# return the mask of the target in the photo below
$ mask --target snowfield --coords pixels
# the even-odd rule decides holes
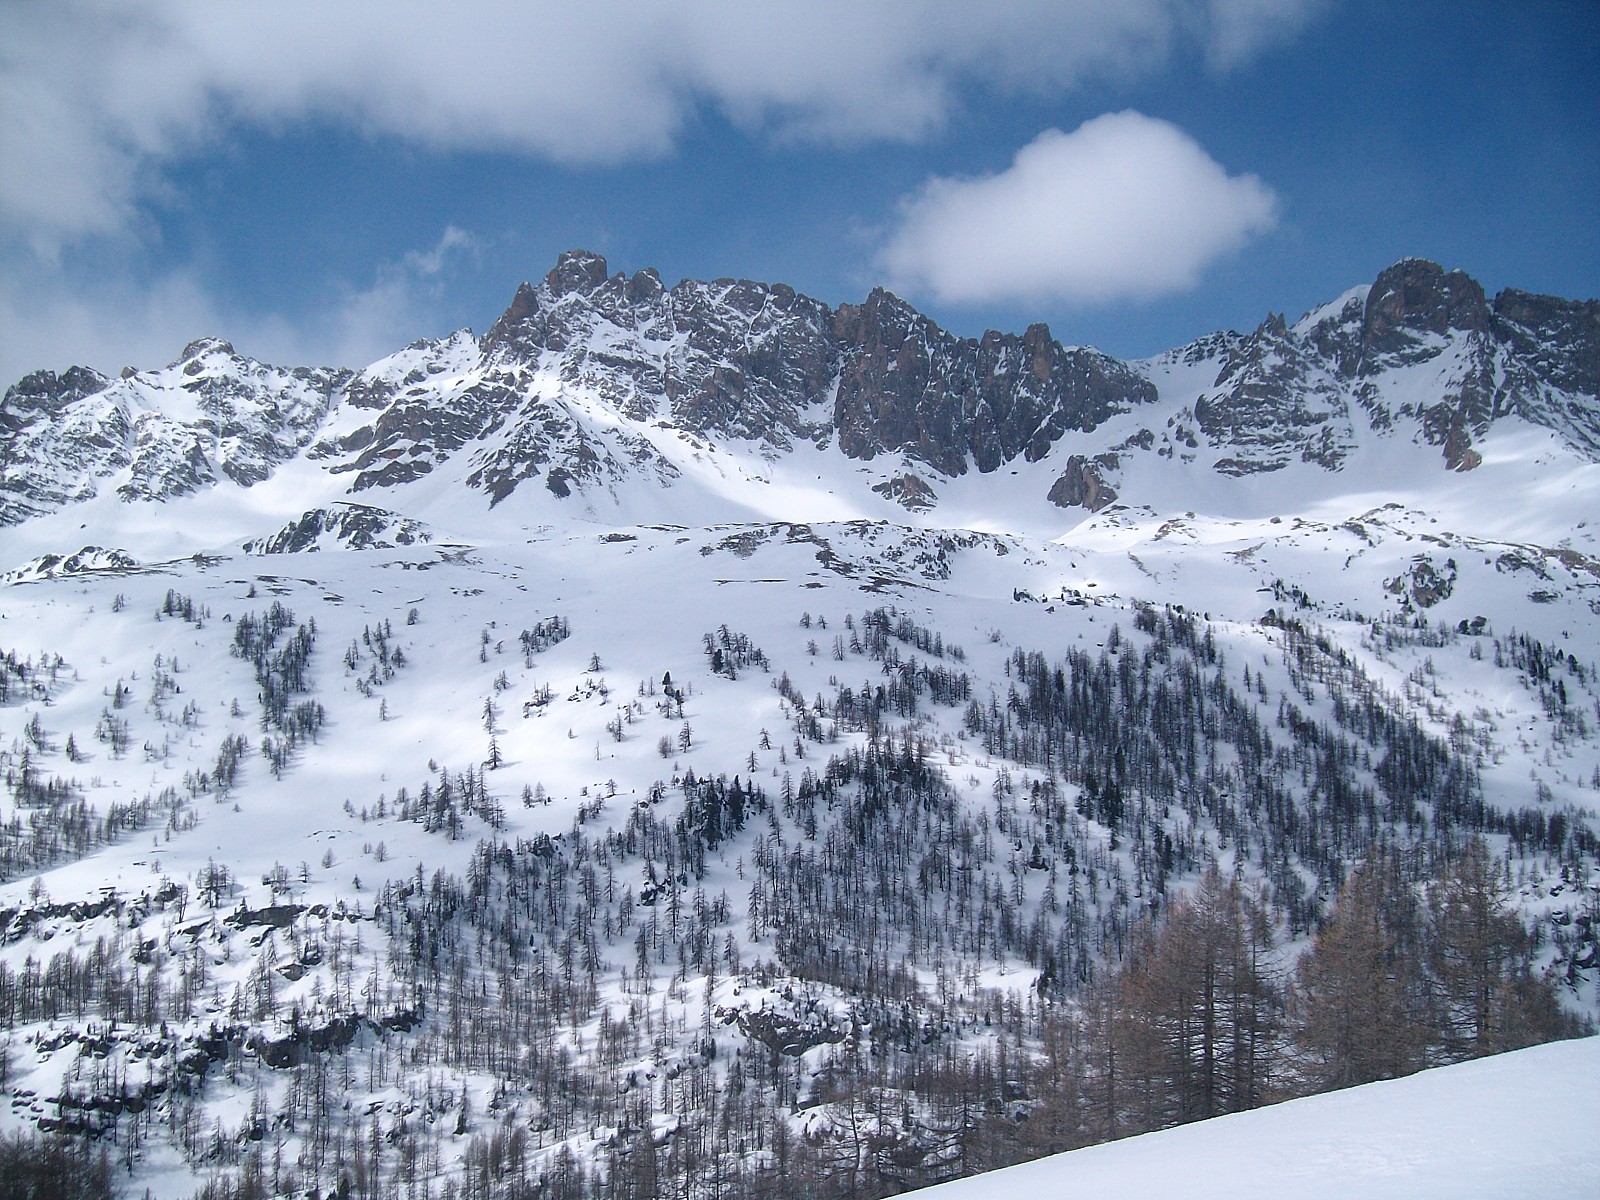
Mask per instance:
[[[1593,1114],[1600,1109],[1600,1039],[1590,1038],[1542,1046],[1194,1124],[1064,1154],[917,1192],[928,1200],[1047,1200],[1080,1195],[1156,1200],[1180,1194],[1189,1200],[1345,1200],[1504,1200],[1509,1197],[1588,1195],[1600,1170],[1600,1149],[1593,1138]]]

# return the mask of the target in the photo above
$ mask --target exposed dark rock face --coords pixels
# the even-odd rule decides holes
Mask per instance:
[[[816,1046],[839,1043],[856,1031],[856,1021],[850,1016],[825,1010],[815,1000],[791,995],[783,998],[786,1002],[770,1007],[757,1008],[718,1006],[715,1015],[718,1023],[735,1026],[746,1037],[767,1047],[775,1054],[798,1057]]]
[[[60,375],[48,370],[37,371],[25,377],[7,391],[0,421],[7,422],[6,428],[14,427],[10,423],[29,413],[46,413],[66,407],[105,388],[109,382],[107,378],[88,368],[75,366]]]
[[[924,479],[912,473],[899,473],[887,480],[872,487],[872,491],[899,504],[909,511],[918,512],[931,509],[937,505],[937,495]]]
[[[781,451],[813,433],[806,410],[825,399],[834,376],[827,307],[788,288],[742,281],[684,282],[667,291],[653,270],[607,277],[605,260],[580,252],[566,253],[538,289],[525,284],[481,344],[486,370],[513,381],[504,401],[513,407],[501,444],[478,455],[470,482],[501,502],[526,480],[545,474],[547,488],[560,497],[577,488],[617,481],[636,465],[667,481],[677,473],[643,438],[619,438],[609,447],[559,397],[527,394],[518,377],[553,366],[561,383],[591,395],[632,421],[660,422],[690,435],[741,438]]]
[[[1251,335],[1228,348],[1215,384],[1195,402],[1194,413],[1198,426],[1210,441],[1230,447],[1234,453],[1218,462],[1217,470],[1238,475],[1278,469],[1295,458],[1337,470],[1354,442],[1345,396],[1314,348],[1290,333],[1282,317],[1273,315]]]
[[[670,419],[688,430],[766,442],[778,448],[788,448],[793,438],[810,436],[805,410],[826,400],[835,371],[835,355],[828,336],[829,313],[827,307],[786,287],[721,280],[713,284],[680,284],[664,297],[665,321],[646,330],[655,337],[681,338],[684,351],[666,358],[663,390],[670,409]]]
[[[556,265],[547,275],[545,281],[546,290],[554,296],[577,295],[587,295],[606,285],[608,280],[606,259],[596,254],[579,249],[561,254]]]
[[[466,445],[497,427],[520,396],[514,379],[497,374],[481,378],[465,386],[445,390],[423,387],[408,389],[380,413],[375,422],[354,435],[363,448],[353,460],[330,467],[333,472],[356,471],[351,491],[402,484],[429,474],[437,464],[445,462]]]
[[[1371,379],[1390,369],[1416,365],[1450,355],[1436,402],[1406,406],[1400,414],[1420,421],[1423,436],[1429,443],[1442,447],[1448,467],[1467,470],[1478,460],[1470,441],[1485,434],[1492,420],[1498,415],[1493,344],[1490,334],[1490,311],[1481,286],[1461,271],[1446,272],[1435,263],[1408,258],[1379,274],[1368,294],[1361,331],[1359,363],[1355,373]]]
[[[310,510],[269,537],[247,541],[242,545],[246,553],[267,555],[317,550],[324,539],[330,539],[349,549],[383,549],[430,542],[433,536],[418,522],[387,510],[359,504],[338,504]]]
[[[1561,390],[1592,395],[1600,394],[1600,300],[1573,301],[1507,289],[1496,296],[1494,303],[1494,326],[1497,337],[1508,345],[1537,376]]]
[[[1572,301],[1507,289],[1495,297],[1493,326],[1496,338],[1508,348],[1507,387],[1511,390],[1516,411],[1527,420],[1555,429],[1593,458],[1600,459],[1600,315],[1600,300]]]
[[[1119,463],[1116,454],[1101,454],[1092,462],[1079,455],[1069,456],[1065,470],[1048,493],[1048,500],[1059,507],[1082,507],[1097,513],[1117,500],[1117,492],[1102,480],[1100,469],[1114,470]]]
[[[962,403],[960,392],[971,392],[973,380],[935,375],[955,362],[957,341],[888,292],[878,289],[860,306],[844,305],[836,314],[832,328],[839,343],[848,346],[833,412],[839,447],[849,457],[868,458],[886,450],[901,450],[950,476],[962,474],[965,467],[965,445],[951,445],[937,434],[954,426]]]
[[[1379,369],[1387,359],[1411,362],[1438,354],[1443,338],[1454,332],[1485,334],[1489,324],[1489,309],[1481,286],[1461,271],[1445,272],[1438,264],[1418,259],[1406,259],[1379,274],[1368,294],[1361,333],[1361,349],[1367,374]]]
[[[1387,590],[1419,608],[1430,608],[1451,596],[1458,576],[1457,566],[1453,557],[1438,565],[1427,555],[1415,555],[1408,569],[1398,576],[1385,582]]]
[[[995,469],[1016,457],[1041,458],[1066,431],[1090,431],[1109,416],[1156,397],[1150,384],[1123,364],[1093,351],[1060,347],[1041,324],[1020,336],[989,334],[979,341],[949,335],[888,292],[875,291],[864,304],[833,310],[786,287],[744,281],[684,282],[665,290],[654,272],[606,276],[604,260],[574,251],[536,288],[525,284],[482,343],[491,364],[556,361],[560,377],[636,421],[663,420],[687,434],[754,441],[781,452],[801,440],[836,440],[840,451],[859,460],[897,452],[948,476]],[[514,437],[515,446],[475,480],[500,500],[552,461],[579,480],[605,478],[604,455],[547,411],[532,413],[537,432]],[[589,451],[547,452],[562,438]]]
[[[1359,374],[1367,300],[1371,288],[1353,290],[1336,309],[1332,308],[1301,332],[1311,354],[1332,368],[1333,373],[1342,378],[1350,378]]]
[[[1020,336],[989,332],[979,341],[959,339],[945,332],[890,293],[878,289],[860,306],[842,305],[832,323],[843,362],[833,416],[841,450],[851,457],[869,459],[885,451],[905,454],[950,477],[964,474],[970,464],[987,473],[1018,457],[1037,462],[1068,430],[1091,431],[1111,416],[1156,399],[1155,388],[1122,363],[1091,350],[1063,348],[1042,324],[1033,326]]]

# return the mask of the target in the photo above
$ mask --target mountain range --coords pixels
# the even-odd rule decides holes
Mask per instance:
[[[167,500],[220,487],[252,488],[293,463],[315,464],[320,496],[407,509],[440,486],[472,488],[488,508],[626,522],[652,519],[657,510],[716,513],[720,491],[696,466],[751,479],[837,457],[863,468],[858,515],[939,525],[941,498],[964,476],[1026,471],[1029,497],[1072,511],[1150,502],[1145,475],[1257,477],[1307,463],[1332,478],[1376,441],[1427,446],[1418,468],[1470,472],[1483,461],[1479,444],[1497,428],[1529,426],[1586,462],[1600,453],[1600,305],[1506,290],[1490,301],[1468,275],[1409,259],[1290,324],[1274,313],[1250,334],[1218,333],[1140,363],[1057,342],[1045,326],[975,339],[953,336],[885,290],[837,310],[783,286],[726,280],[664,285],[653,271],[608,275],[604,258],[575,250],[563,256],[538,287],[524,284],[488,333],[420,341],[361,370],[261,365],[214,337],[192,342],[170,366],[107,377],[85,367],[33,373],[9,388],[1,405],[0,522],[13,525],[111,491],[124,502]],[[720,496],[726,516],[814,517],[753,498]]]
[[[419,341],[362,369],[262,365],[210,336],[158,369],[37,371],[0,402],[0,1087],[0,1170],[26,1138],[107,1152],[134,1193],[165,1197],[881,1196],[1071,1147],[1593,1028],[1600,996],[1600,302],[1484,290],[1466,274],[1410,258],[1312,311],[1127,363],[1032,328],[963,339],[882,289],[837,309],[780,285],[613,274],[598,255],[571,251],[485,331]],[[1386,944],[1359,973],[1393,983],[1382,1048],[1330,1043],[1317,1008],[1360,883],[1382,875]],[[1232,973],[1223,1012],[1181,982],[1214,966]],[[1467,895],[1495,940],[1468,955],[1455,916]]]

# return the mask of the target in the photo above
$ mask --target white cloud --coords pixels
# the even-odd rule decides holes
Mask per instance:
[[[776,136],[834,139],[917,139],[938,128],[969,89],[1062,91],[1093,77],[1156,70],[1178,46],[1193,44],[1214,63],[1232,63],[1293,32],[1321,0],[1158,0],[1017,0],[990,6],[963,0],[619,0],[490,0],[466,6],[439,0],[275,0],[271,3],[219,4],[211,0],[6,0],[0,27],[0,223],[41,251],[86,234],[122,233],[132,226],[167,165],[225,137],[238,121],[279,128],[312,118],[441,149],[492,150],[570,162],[616,161],[665,153],[701,108],[718,110],[749,129]]]
[[[172,270],[154,278],[134,278],[127,271],[109,271],[90,279],[68,280],[18,255],[0,263],[0,391],[33,370],[87,365],[110,375],[129,365],[145,370],[175,360],[185,344],[205,334],[225,337],[244,355],[281,365],[364,366],[438,327],[444,283],[462,255],[477,255],[481,245],[474,235],[450,225],[431,248],[406,252],[397,263],[380,265],[369,286],[345,288],[316,310],[287,316],[231,310],[217,303],[201,278],[189,270]]]
[[[153,367],[172,361],[187,342],[205,334],[221,334],[224,328],[205,291],[191,275],[176,273],[142,283],[140,287],[104,282],[75,287],[46,274],[21,271],[15,263],[0,273],[0,355],[0,391],[35,369],[63,370],[71,365],[87,365],[111,375],[124,366]]]
[[[1050,129],[1018,152],[1008,170],[976,179],[934,178],[902,205],[899,221],[878,258],[894,286],[912,295],[929,294],[946,302],[1038,301],[1055,299],[1075,304],[1146,298],[1191,288],[1205,268],[1275,224],[1277,203],[1273,192],[1253,175],[1231,176],[1188,135],[1171,124],[1128,110],[1091,119],[1070,134]]]
[[[1225,70],[1238,66],[1274,44],[1291,39],[1326,5],[1320,0],[1209,0],[1204,17],[1203,42],[1208,61],[1215,68]]]
[[[213,0],[0,0],[0,376],[87,359],[102,367],[161,362],[199,332],[220,331],[249,353],[291,361],[362,361],[433,324],[430,285],[454,254],[475,249],[458,234],[377,271],[370,287],[356,288],[294,325],[241,311],[210,296],[199,272],[179,266],[150,279],[119,273],[116,263],[142,259],[159,238],[152,201],[169,201],[182,217],[171,169],[193,156],[222,150],[242,128],[290,133],[303,122],[401,140],[421,149],[504,153],[568,164],[616,162],[669,154],[684,130],[711,112],[759,137],[832,141],[915,140],[934,134],[962,103],[980,93],[1060,93],[1093,80],[1152,72],[1183,52],[1226,66],[1296,32],[1300,17],[1326,0],[1018,0],[995,6],[960,0],[749,0],[482,0],[466,6],[438,0],[273,0],[269,3],[217,3]],[[92,259],[107,265],[91,278],[62,264]]]
[[[408,251],[403,258],[404,265],[411,272],[426,277],[438,276],[453,256],[460,253],[470,253],[475,257],[482,248],[478,239],[472,234],[453,225],[448,225],[434,247],[426,251]]]

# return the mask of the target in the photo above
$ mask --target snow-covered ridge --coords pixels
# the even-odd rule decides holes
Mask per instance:
[[[135,559],[124,551],[96,546],[86,546],[69,555],[44,554],[0,576],[0,582],[13,583],[93,572],[115,572],[131,570],[139,565]]]
[[[245,553],[268,555],[327,549],[388,549],[433,541],[433,535],[420,523],[385,510],[360,504],[337,503],[325,508],[311,509],[270,536],[246,540],[242,547]]]
[[[573,251],[536,287],[525,285],[488,334],[419,342],[359,372],[262,366],[215,338],[193,342],[171,366],[108,379],[86,369],[28,375],[0,401],[0,523],[14,524],[107,494],[133,504],[216,490],[248,490],[295,465],[303,501],[372,500],[423,520],[432,496],[465,485],[490,509],[510,503],[558,519],[649,520],[659,508],[701,519],[818,516],[763,499],[761,483],[788,469],[826,478],[864,472],[859,515],[948,525],[941,496],[965,475],[1020,474],[1028,501],[1068,522],[1118,501],[1194,508],[1205,494],[1248,496],[1249,479],[1306,463],[1329,477],[1411,448],[1409,472],[1469,471],[1483,463],[1483,442],[1517,425],[1545,429],[1576,462],[1600,455],[1600,306],[1508,291],[1490,304],[1469,277],[1409,259],[1289,325],[1274,315],[1249,334],[1218,334],[1136,365],[1054,341],[1046,328],[957,339],[885,291],[836,311],[779,284],[683,281],[668,290],[652,272],[608,276],[603,258]],[[999,504],[966,524],[1004,523]],[[1152,465],[1169,483],[1158,490],[1144,481]]]

